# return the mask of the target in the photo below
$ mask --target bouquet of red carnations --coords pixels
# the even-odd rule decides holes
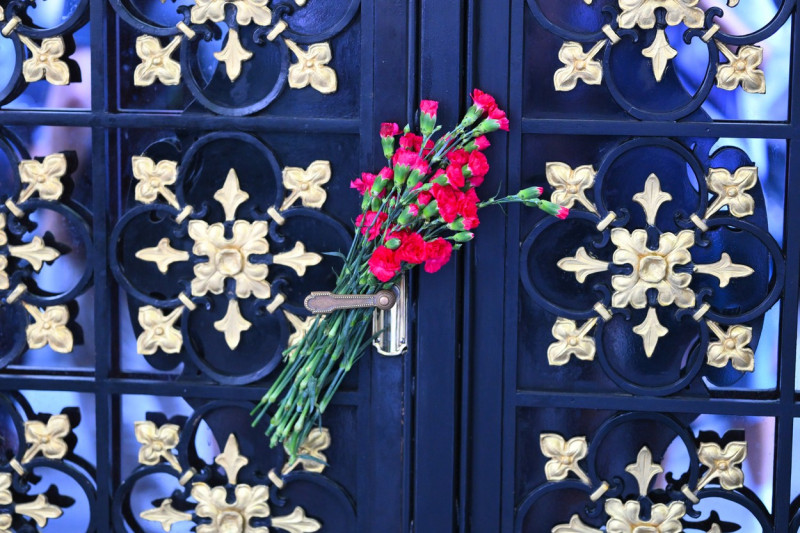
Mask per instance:
[[[490,144],[485,135],[498,130],[508,130],[508,119],[490,95],[476,89],[471,96],[474,102],[456,128],[434,139],[441,127],[436,125],[438,102],[427,100],[420,103],[420,134],[412,133],[407,125],[401,134],[398,124],[384,123],[380,128],[380,137],[387,164],[378,174],[365,173],[350,184],[362,195],[362,213],[355,221],[357,231],[333,292],[340,294],[370,294],[391,287],[405,271],[423,263],[425,272],[434,273],[450,260],[452,252],[474,238],[471,231],[479,225],[478,210],[489,205],[517,202],[536,207],[559,218],[566,218],[568,209],[540,198],[543,191],[541,187],[530,187],[510,196],[480,201],[475,188],[481,185],[490,167],[483,152]],[[317,317],[303,338],[284,351],[285,367],[253,412],[255,426],[273,404],[278,404],[267,429],[271,447],[281,441],[294,462],[298,449],[319,421],[346,374],[367,350],[372,340],[369,334],[372,309],[346,309]]]

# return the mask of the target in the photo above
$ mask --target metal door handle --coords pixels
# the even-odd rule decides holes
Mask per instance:
[[[392,308],[395,304],[397,300],[397,294],[391,290],[382,290],[370,295],[342,294],[337,294],[330,292],[312,292],[305,300],[304,304],[307,310],[314,314],[322,314],[329,313],[336,310],[366,308],[376,308],[380,310],[387,310]]]

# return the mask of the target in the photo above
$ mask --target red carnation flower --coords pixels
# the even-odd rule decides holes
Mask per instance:
[[[392,180],[394,175],[393,170],[392,168],[388,167],[384,167],[379,173],[380,178],[381,178],[388,181],[388,180]]]
[[[419,214],[419,206],[416,204],[411,204],[407,207],[409,212],[413,217],[417,217]]]
[[[366,213],[366,220],[363,215],[359,215],[356,219],[356,227],[361,229],[361,233],[367,236],[368,241],[372,241],[380,235],[382,231],[382,226],[389,216],[385,213],[378,213],[374,211],[370,211]]]
[[[388,238],[396,238],[400,240],[400,244],[395,252],[396,256],[399,260],[414,264],[420,264],[427,258],[426,244],[422,237],[417,233],[409,231],[393,232]]]
[[[432,100],[422,100],[420,103],[420,108],[421,112],[430,116],[435,117],[437,114],[439,102]]]
[[[469,153],[463,149],[459,149],[450,151],[447,155],[448,159],[451,163],[460,167],[468,163],[469,157]]]
[[[372,187],[376,178],[375,174],[366,173],[362,173],[361,177],[354,180],[350,182],[350,188],[357,189],[359,193],[363,195],[369,191]]]
[[[417,202],[420,206],[424,206],[428,204],[432,200],[432,196],[431,192],[423,191],[418,194],[417,198]]]
[[[478,150],[483,150],[487,149],[490,145],[490,143],[486,137],[484,136],[480,136],[475,139],[474,140],[473,142]]]
[[[465,179],[460,165],[451,164],[448,167],[446,172],[448,179],[449,184],[456,188],[460,188],[464,187],[465,183]]]
[[[429,273],[433,273],[439,270],[449,261],[452,251],[452,245],[447,241],[440,237],[433,241],[426,243],[426,258],[424,270]]]
[[[380,130],[380,137],[387,138],[395,136],[399,134],[400,130],[398,124],[394,123],[382,123]]]
[[[470,230],[476,228],[480,223],[478,216],[478,209],[477,205],[479,200],[474,188],[470,188],[467,192],[462,195],[459,201],[459,213],[463,219],[464,230]]]
[[[496,109],[497,105],[495,99],[490,95],[478,89],[474,89],[472,96],[474,102],[474,106],[481,110],[483,112],[490,113]]]
[[[396,256],[395,252],[384,246],[379,246],[373,253],[368,262],[370,270],[376,278],[383,282],[387,282],[391,281],[401,268],[400,260]]]
[[[419,135],[409,132],[400,137],[399,142],[401,148],[412,151],[417,152],[420,150],[423,138]]]
[[[468,167],[473,176],[482,178],[489,172],[489,164],[484,154],[478,151],[473,151],[469,156]]]
[[[494,109],[496,110],[491,111],[487,120],[491,120],[496,121],[500,130],[509,131],[509,122],[505,112],[499,109]]]
[[[436,184],[432,189],[432,193],[437,202],[440,215],[445,222],[449,223],[454,221],[458,216],[459,206],[459,202],[463,193],[462,192],[448,185],[443,186]]]

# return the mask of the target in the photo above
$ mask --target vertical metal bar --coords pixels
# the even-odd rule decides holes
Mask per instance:
[[[457,441],[459,363],[455,358],[460,354],[459,319],[460,280],[456,261],[452,261],[435,276],[418,276],[419,295],[418,304],[416,367],[415,474],[414,494],[415,530],[421,533],[454,531],[456,522],[455,501],[457,497],[459,445]],[[439,122],[449,125],[457,122],[463,91],[463,73],[462,32],[466,13],[464,3],[458,0],[420,0],[419,59],[419,90],[421,98],[434,99],[444,103],[439,113]]]
[[[773,507],[776,531],[788,530],[790,520],[792,475],[794,411],[796,382],[796,359],[798,312],[798,271],[800,267],[800,196],[797,192],[800,181],[800,66],[797,61],[800,56],[800,24],[793,16],[790,91],[790,120],[792,127],[792,137],[789,142],[784,218],[784,242],[787,273],[781,309],[779,349],[779,374],[780,410],[777,419],[776,437],[777,449],[775,453]]]
[[[92,126],[92,189],[94,294],[95,350],[95,378],[98,384],[95,395],[97,478],[97,502],[94,519],[99,532],[110,528],[111,521],[109,512],[112,493],[111,467],[114,456],[110,440],[111,418],[108,383],[111,348],[110,338],[112,329],[107,258],[107,220],[108,201],[107,178],[107,134],[99,119],[107,109],[107,86],[105,72],[108,61],[106,55],[107,48],[106,29],[106,0],[90,0],[91,84],[91,115],[98,125]]]

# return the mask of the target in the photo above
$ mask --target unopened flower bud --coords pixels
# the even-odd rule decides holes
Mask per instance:
[[[391,250],[395,250],[399,247],[401,243],[400,239],[396,238],[391,238],[393,239],[390,239],[384,244],[387,248]]]
[[[447,225],[448,228],[454,231],[455,231],[459,232],[464,230],[465,229],[464,222],[464,218],[462,217],[458,217],[457,219]]]
[[[381,199],[376,197],[373,197],[371,201],[371,209],[372,211],[376,211],[380,210],[382,203]]]
[[[453,240],[461,243],[471,241],[474,237],[473,232],[463,231],[458,233],[453,236]]]
[[[517,196],[523,200],[530,200],[540,198],[543,193],[543,187],[530,187],[519,191]]]
[[[398,223],[402,225],[408,224],[414,220],[415,216],[407,207],[398,217]]]
[[[423,210],[422,214],[425,219],[429,219],[434,217],[438,215],[438,204],[436,200],[433,200],[427,204]]]
[[[545,212],[558,218],[563,220],[567,217],[569,213],[569,209],[565,207],[559,205],[546,200],[542,200],[538,203],[538,207]]]

